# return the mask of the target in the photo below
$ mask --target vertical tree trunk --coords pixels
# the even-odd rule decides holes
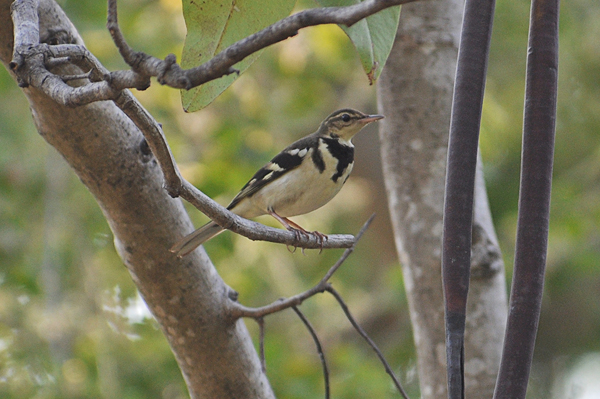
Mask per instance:
[[[463,5],[462,0],[447,0],[403,5],[400,25],[392,52],[378,83],[379,111],[386,116],[380,126],[383,168],[398,255],[402,264],[417,352],[421,394],[423,399],[446,398],[446,391],[444,312],[441,276],[441,247],[445,168],[452,95]],[[500,357],[506,312],[506,293],[502,262],[489,211],[483,178],[479,172],[477,180],[473,251],[472,277],[467,324],[465,376],[468,397],[491,397]]]

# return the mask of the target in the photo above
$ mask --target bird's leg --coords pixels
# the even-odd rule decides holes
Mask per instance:
[[[310,232],[304,229],[296,223],[288,219],[286,219],[289,224],[296,229],[300,230],[307,234],[311,234],[315,236],[317,239],[320,245],[320,252],[318,253],[321,253],[323,249],[324,241],[328,239],[327,235],[315,230]]]
[[[301,235],[309,236],[310,233],[301,227],[290,220],[284,217],[279,216],[274,210],[271,209],[267,212],[282,224],[288,231],[293,231],[296,237],[296,240],[300,240]]]
[[[299,240],[301,234],[306,236],[313,235],[316,237],[320,245],[320,253],[322,252],[323,248],[324,241],[328,239],[328,236],[322,233],[315,231],[309,232],[299,225],[291,220],[284,217],[279,216],[273,209],[269,210],[269,214],[279,221],[287,230],[292,231],[296,234],[296,238]]]

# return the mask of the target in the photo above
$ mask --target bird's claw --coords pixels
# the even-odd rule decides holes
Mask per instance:
[[[314,236],[319,244],[319,254],[322,253],[324,246],[324,242],[328,240],[328,235],[324,234],[317,231],[308,232],[308,231],[302,229],[298,229],[291,227],[288,230],[293,232],[295,236],[295,241],[300,241],[303,236],[310,240],[310,236]],[[302,248],[302,252],[304,255],[304,248]],[[294,251],[292,253],[296,251],[296,247],[294,247]],[[289,245],[288,248],[289,251]]]
[[[328,236],[325,234],[321,233],[317,231],[313,231],[309,233],[311,234],[316,237],[316,238],[319,243],[320,247],[319,254],[321,254],[323,250],[324,242],[328,240]]]

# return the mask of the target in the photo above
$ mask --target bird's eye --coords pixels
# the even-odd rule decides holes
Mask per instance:
[[[349,115],[345,113],[341,116],[342,121],[346,122],[350,121],[350,115]]]

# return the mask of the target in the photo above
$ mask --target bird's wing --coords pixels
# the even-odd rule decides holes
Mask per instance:
[[[266,185],[299,166],[310,151],[309,150],[314,147],[318,138],[315,134],[305,137],[293,143],[277,155],[267,164],[257,171],[250,181],[245,185],[228,206],[227,209],[231,210],[242,200],[253,195],[259,190]]]

